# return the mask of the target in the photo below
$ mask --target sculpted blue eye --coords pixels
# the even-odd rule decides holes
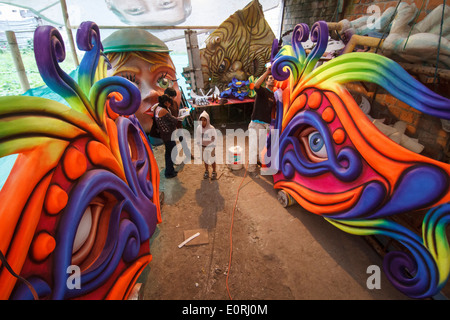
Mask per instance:
[[[323,138],[319,132],[315,131],[308,135],[308,140],[309,146],[314,155],[318,157],[325,158],[327,157],[327,153],[324,142]]]

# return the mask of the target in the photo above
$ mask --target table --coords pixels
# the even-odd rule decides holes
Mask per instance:
[[[236,99],[227,99],[226,103],[212,102],[207,105],[201,105],[191,104],[195,111],[192,114],[193,120],[197,122],[198,118],[203,111],[206,110],[210,116],[212,122],[213,113],[211,109],[221,107],[228,106],[227,113],[227,117],[228,115],[227,121],[231,120],[230,119],[230,106],[243,106],[243,111],[244,119],[245,121],[246,108],[249,104],[252,109],[254,103],[254,99],[247,98],[242,100]]]

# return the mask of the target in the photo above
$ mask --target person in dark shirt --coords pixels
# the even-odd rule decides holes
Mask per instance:
[[[275,98],[273,90],[274,86],[274,79],[271,73],[271,67],[269,66],[261,77],[259,77],[255,84],[254,89],[256,93],[251,119],[248,127],[250,135],[249,144],[249,160],[248,171],[254,175],[257,175],[256,168],[257,170],[257,161],[261,162],[261,157],[260,152],[265,146],[267,133],[270,128],[271,116],[272,110],[275,108],[276,104]],[[261,85],[265,82],[265,86]]]
[[[177,95],[178,94],[176,90],[171,87],[167,87],[169,88],[165,89],[164,94],[169,96],[170,97],[171,97],[173,102],[171,107],[169,109],[174,117],[178,117],[180,108],[179,104],[178,104],[176,99]],[[193,159],[193,157],[191,153],[190,147],[187,143],[187,139],[184,136],[183,131],[179,131],[182,133],[179,136],[179,140],[182,147],[182,149],[186,157],[186,159]],[[182,128],[182,120],[180,120],[177,124],[177,128]]]
[[[172,157],[171,158],[173,148],[176,148],[176,143],[171,138],[172,134],[176,129],[177,123],[179,119],[173,116],[169,110],[169,109],[173,104],[172,98],[165,94],[158,98],[159,103],[154,110],[154,112],[156,123],[160,131],[161,137],[165,145],[165,178],[173,178],[177,176],[177,173],[174,168],[174,163]]]
[[[179,111],[179,106],[175,100],[177,96],[177,92],[174,88],[170,87],[169,86],[166,90],[165,88],[164,94],[169,96],[170,97],[171,97],[173,102],[171,107],[169,109],[171,113],[174,117],[178,117]],[[181,122],[176,126],[179,128],[181,127]]]

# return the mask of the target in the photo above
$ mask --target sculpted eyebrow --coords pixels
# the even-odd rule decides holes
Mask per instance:
[[[140,69],[136,67],[123,67],[114,71],[113,76],[126,72],[139,73]]]

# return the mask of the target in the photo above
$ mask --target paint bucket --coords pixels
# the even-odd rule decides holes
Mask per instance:
[[[242,148],[239,146],[233,146],[228,149],[228,163],[229,167],[233,170],[239,170],[243,167],[242,156]]]
[[[277,198],[281,205],[285,208],[290,206],[296,203],[295,199],[286,192],[284,190],[280,190],[278,193]]]

